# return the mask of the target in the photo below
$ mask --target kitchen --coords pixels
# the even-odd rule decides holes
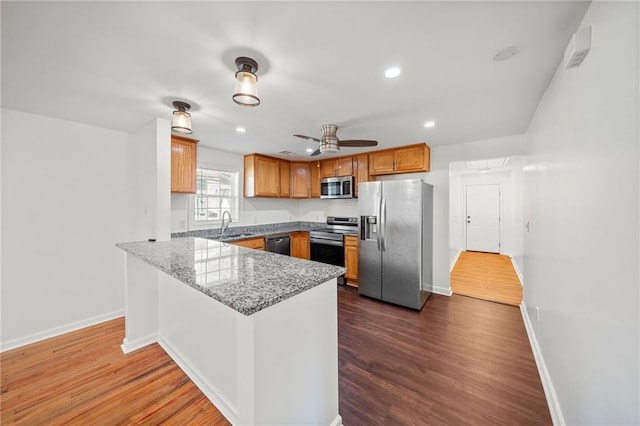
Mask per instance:
[[[461,105],[447,122],[436,117],[436,127],[405,138],[398,137],[403,126],[383,121],[385,110],[371,108],[367,125],[358,124],[364,104],[383,105],[376,95],[390,96],[393,90],[384,85],[369,98],[358,92],[362,105],[340,105],[320,93],[313,98],[313,107],[342,117],[312,116],[282,130],[281,135],[254,145],[256,128],[271,129],[280,118],[272,105],[284,97],[293,110],[306,110],[308,92],[301,87],[309,77],[330,76],[330,67],[316,60],[327,55],[313,39],[297,52],[297,62],[314,64],[304,75],[281,73],[277,87],[266,83],[280,71],[297,68],[294,60],[283,65],[275,55],[259,65],[267,72],[260,77],[262,104],[253,110],[235,106],[229,98],[233,89],[233,58],[220,66],[219,86],[212,88],[209,73],[199,86],[209,93],[223,94],[215,108],[197,93],[158,93],[161,85],[138,78],[128,92],[139,100],[125,106],[109,97],[98,102],[87,98],[78,109],[67,94],[98,89],[102,80],[91,78],[57,78],[66,73],[40,71],[73,59],[73,51],[99,52],[73,69],[96,75],[90,61],[108,60],[100,66],[110,74],[139,63],[140,49],[111,50],[120,37],[88,16],[117,16],[125,27],[139,16],[141,5],[122,15],[95,4],[83,21],[72,22],[79,11],[69,4],[42,6],[47,13],[38,14],[36,6],[3,2],[2,219],[2,343],[5,350],[121,315],[124,307],[123,270],[115,242],[163,238],[189,228],[186,196],[156,196],[158,187],[169,187],[168,179],[150,163],[156,141],[169,144],[170,102],[143,101],[151,96],[186,96],[199,102],[201,110],[191,109],[194,131],[212,116],[231,129],[224,132],[198,130],[200,160],[242,170],[243,154],[302,150],[308,146],[290,136],[297,132],[318,137],[320,125],[338,121],[340,138],[394,141],[400,146],[425,140],[431,148],[431,170],[424,178],[434,185],[434,283],[443,293],[448,291],[447,179],[449,162],[525,154],[534,162],[528,164],[528,213],[533,227],[526,237],[525,300],[528,309],[540,305],[541,317],[533,326],[545,359],[557,406],[567,423],[614,422],[612,411],[627,423],[637,423],[637,383],[627,379],[636,376],[638,354],[632,325],[637,317],[637,270],[627,267],[637,259],[637,232],[621,228],[623,223],[637,229],[637,207],[628,200],[637,200],[637,112],[635,96],[637,65],[626,54],[637,50],[637,7],[636,3],[585,3],[585,16],[577,12],[548,66],[550,71],[520,128],[510,128],[495,134],[479,130],[455,137],[450,143],[437,143],[441,130],[455,125],[462,133],[465,110]],[[242,199],[242,221],[244,225],[293,221],[324,221],[327,216],[358,216],[354,200],[278,199]],[[603,247],[620,247],[616,259],[569,230],[568,214],[548,215],[549,210],[566,213],[571,205],[585,207],[577,222],[590,230],[589,219],[605,220],[612,225],[608,233],[597,236]],[[570,35],[579,28],[592,25],[594,46],[581,67],[569,70],[561,66],[551,80]],[[161,33],[139,33],[150,45],[146,70],[164,67],[174,80],[186,70],[166,59],[165,51],[179,48],[178,41],[151,44]],[[213,27],[209,21],[226,13],[193,16],[186,8],[169,12],[166,4],[152,14],[177,25],[186,34],[185,21],[198,31]],[[582,269],[578,277],[572,276],[573,269],[546,262],[544,240],[554,240],[553,255],[560,259],[573,252]],[[461,24],[471,24],[501,13],[475,6],[486,14],[469,19],[462,3],[453,6]],[[569,191],[558,181],[580,185],[586,179],[604,202],[594,205],[585,191]],[[79,38],[61,31],[65,26],[83,34],[103,31],[115,38]],[[611,291],[601,295],[594,279],[602,274],[613,277]],[[154,103],[153,112],[142,124],[133,118],[144,102]],[[383,41],[362,46],[360,60],[375,56]],[[592,290],[576,305],[571,303],[570,291],[587,286]],[[357,24],[347,5],[342,5],[336,22]],[[581,360],[574,373],[563,369],[566,354]],[[227,102],[246,116],[242,124],[227,115]],[[246,16],[268,13],[263,4],[242,9]],[[406,31],[438,27],[437,21],[424,26],[410,19]],[[412,114],[399,101],[394,107],[406,124]],[[550,164],[573,164],[590,173],[573,174],[572,169],[554,168]],[[383,76],[361,80],[362,87],[388,83]],[[380,73],[384,67],[368,63],[364,68],[347,61],[350,67]],[[321,83],[325,91],[345,89],[334,79]],[[595,326],[590,311],[603,308],[602,326]],[[589,120],[584,117],[591,106],[606,119]],[[625,196],[615,197],[601,189],[614,184]],[[425,92],[425,99],[443,96],[436,87]],[[365,5],[369,18],[377,20],[374,5]],[[604,140],[620,149],[611,151],[597,144]],[[519,73],[531,83],[534,79],[523,67]],[[35,192],[42,207],[30,208]],[[486,57],[505,46],[495,42]],[[227,151],[241,144],[247,148],[241,153]],[[195,52],[187,57],[212,57],[204,52]],[[345,147],[341,155],[363,153]],[[611,379],[601,386],[603,375],[592,376],[594,370]],[[575,151],[576,140],[590,149]],[[234,131],[240,125],[247,126],[245,135]],[[592,169],[593,159],[608,159]],[[443,15],[424,13],[421,20]],[[563,284],[550,291],[558,276]],[[585,351],[594,354],[587,360],[579,356]],[[43,34],[45,27],[56,33],[49,37]],[[478,102],[466,102],[477,113]],[[426,118],[414,116],[420,128]],[[581,409],[581,397],[592,409]],[[588,340],[583,339],[585,329],[593,332]],[[511,61],[526,58],[524,50]],[[484,27],[469,34],[489,33]],[[606,395],[626,395],[616,401]],[[61,52],[60,46],[77,46]],[[449,84],[450,95],[457,84]],[[462,91],[478,93],[466,86]]]

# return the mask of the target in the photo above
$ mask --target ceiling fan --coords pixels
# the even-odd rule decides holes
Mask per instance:
[[[320,139],[306,135],[294,134],[297,137],[308,140],[310,139],[320,143],[319,148],[309,155],[316,156],[322,153],[332,153],[339,152],[339,147],[366,147],[377,146],[378,142],[373,140],[339,140],[336,134],[338,126],[334,124],[328,124],[321,126],[322,134]]]

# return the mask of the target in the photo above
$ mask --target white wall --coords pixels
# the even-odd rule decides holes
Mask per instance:
[[[534,115],[528,133],[530,137],[525,172],[525,220],[530,220],[531,228],[525,235],[525,304],[543,364],[557,399],[551,406],[557,421],[572,424],[640,424],[639,359],[640,310],[639,305],[639,131],[638,2],[592,2],[580,27],[592,25],[592,48],[580,68],[568,69],[560,64]],[[539,321],[534,318],[536,306],[540,313]]]
[[[450,243],[450,265],[458,252],[466,249],[466,189],[467,185],[490,184],[499,184],[501,189],[501,215],[500,232],[501,246],[500,253],[512,257],[521,271],[523,264],[523,228],[524,224],[523,215],[523,193],[522,170],[525,159],[521,156],[513,156],[508,159],[506,168],[491,170],[487,173],[471,172],[466,166],[466,162],[455,162],[450,164],[450,219],[449,223]]]
[[[122,253],[114,244],[127,238],[127,156],[128,134],[120,132],[11,110],[2,109],[2,231],[1,346],[3,350],[121,314],[124,305]]]

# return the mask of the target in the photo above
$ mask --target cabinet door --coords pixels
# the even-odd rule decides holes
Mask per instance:
[[[230,244],[259,250],[264,250],[264,238],[260,237],[261,238],[255,238],[236,241],[230,242]]]
[[[320,177],[322,178],[331,177],[335,177],[337,172],[336,159],[332,158],[330,159],[320,160]]]
[[[429,170],[428,163],[427,146],[423,144],[403,148],[395,149],[395,171],[400,173],[409,172],[416,172],[427,171]]]
[[[347,270],[345,276],[348,285],[357,286],[358,276],[358,241],[357,237],[353,236],[345,236],[345,267]]]
[[[347,157],[341,157],[336,160],[336,165],[337,169],[336,172],[337,176],[352,176],[353,172],[352,157],[351,156]]]
[[[319,162],[311,162],[310,165],[310,169],[311,191],[311,198],[320,198],[320,166]]]
[[[196,189],[197,146],[197,140],[176,136],[172,136],[171,143],[171,192],[180,193],[195,193]]]
[[[358,184],[362,182],[367,182],[371,180],[369,173],[368,160],[368,154],[361,154],[353,157],[353,170],[355,178],[355,189],[354,193],[357,198],[358,194]]]
[[[369,155],[369,172],[371,175],[382,174],[386,174],[393,173],[394,169],[394,150],[387,150],[373,153]]]
[[[280,174],[279,195],[280,197],[289,198],[290,196],[290,163],[287,161],[280,161]]]
[[[291,162],[291,189],[290,198],[309,198],[311,193],[311,188],[310,163],[301,163]],[[311,164],[311,168],[316,165]]]
[[[255,170],[254,174],[255,184],[255,196],[274,197],[279,197],[280,175],[280,162],[278,159],[266,157],[256,156],[255,159]]]
[[[290,256],[305,259],[310,259],[310,244],[309,233],[305,231],[299,231],[297,232],[292,232],[290,235]]]

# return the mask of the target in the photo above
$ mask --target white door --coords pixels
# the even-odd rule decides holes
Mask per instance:
[[[467,250],[496,253],[500,252],[500,184],[487,184],[485,185],[468,185],[466,188],[466,220]]]

